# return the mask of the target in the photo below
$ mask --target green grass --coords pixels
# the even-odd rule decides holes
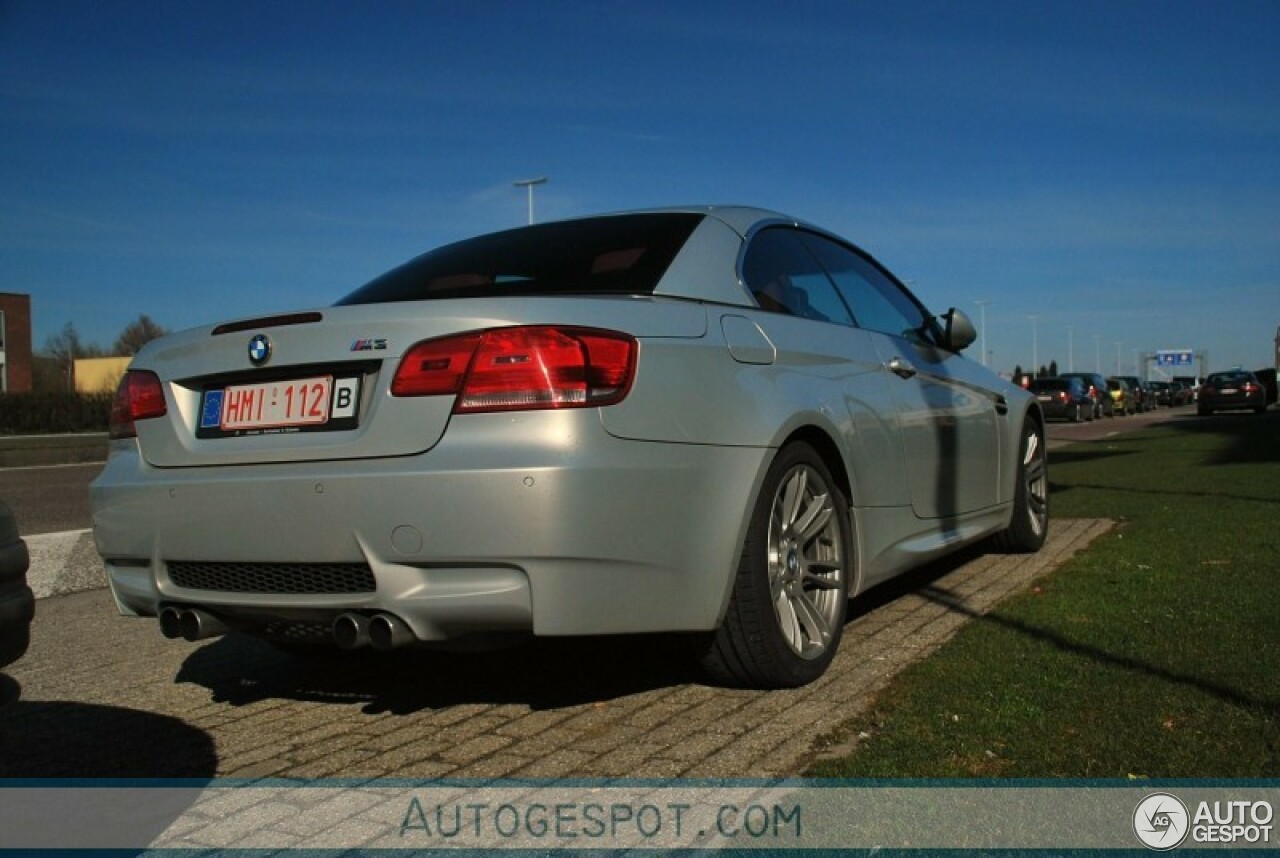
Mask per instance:
[[[817,777],[1280,777],[1280,411],[1264,415],[1181,419],[1170,425],[1055,451],[1050,456],[1052,514],[1056,517],[1105,517],[1117,521],[1117,528],[1023,594],[969,625],[936,655],[906,670],[878,700],[873,712],[841,727],[838,736],[862,736],[851,757],[815,765],[807,774]]]

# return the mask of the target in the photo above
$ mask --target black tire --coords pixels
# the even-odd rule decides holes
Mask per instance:
[[[1021,435],[1015,492],[1013,502],[1013,514],[1009,527],[995,536],[995,547],[1003,553],[1034,553],[1042,547],[1047,537],[1049,526],[1049,489],[1047,463],[1047,450],[1043,428],[1030,416],[1025,422]]]
[[[757,688],[786,688],[802,686],[816,679],[827,669],[837,650],[846,616],[850,579],[854,572],[852,525],[848,502],[818,454],[807,444],[795,443],[780,450],[769,469],[752,513],[725,617],[701,657],[702,666],[714,681],[727,685]]]
[[[18,525],[9,507],[0,501],[0,669],[17,660],[28,650],[30,643],[30,625],[34,616],[35,603],[31,589],[27,585],[27,573],[29,569],[29,553],[25,542],[20,538]]]
[[[10,629],[5,629],[0,636],[0,668],[7,666],[18,660],[28,651],[30,644],[30,624],[23,624]]]

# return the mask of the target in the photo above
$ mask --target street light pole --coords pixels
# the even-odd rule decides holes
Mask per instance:
[[[534,197],[533,190],[534,186],[544,184],[548,181],[547,177],[540,177],[532,179],[517,181],[512,184],[517,187],[523,187],[527,189],[528,201],[528,222],[530,225],[534,223]]]
[[[1038,315],[1029,315],[1028,317],[1031,322],[1033,339],[1033,358],[1031,370],[1031,375],[1037,378],[1039,374],[1038,353],[1038,338],[1037,325]]]
[[[991,302],[988,300],[980,300],[975,302],[980,308],[980,315],[981,363],[985,368],[988,364],[987,349],[987,344],[985,330],[985,314],[986,308]],[[1277,344],[1278,354],[1280,354],[1280,331],[1278,331],[1277,338]]]
[[[1068,357],[1068,364],[1069,372],[1074,372],[1074,353],[1073,330],[1073,326],[1067,326],[1069,350]]]

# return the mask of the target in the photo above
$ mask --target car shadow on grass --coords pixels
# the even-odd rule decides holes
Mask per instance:
[[[1205,466],[1280,462],[1280,410],[1273,408],[1261,414],[1242,412],[1226,412],[1203,416],[1192,416],[1169,423],[1176,430],[1190,434],[1208,434],[1231,437],[1230,444],[1224,449],[1208,457],[1204,462]]]
[[[1049,454],[1050,469],[1055,465],[1067,465],[1079,463],[1089,463],[1119,457],[1132,455],[1134,451],[1117,448],[1115,440],[1113,438],[1107,447],[1102,447],[1100,442],[1074,442],[1069,449],[1050,449]]]
[[[979,623],[993,624],[1050,645],[1061,651],[1086,658],[1096,663],[1121,669],[1192,689],[1231,705],[1267,713],[1271,717],[1280,717],[1280,706],[1274,701],[1257,699],[1241,693],[1232,687],[1191,674],[1172,670],[1120,653],[1114,652],[1070,638],[1054,630],[1034,625],[1008,616],[997,610],[986,613],[979,612],[966,605],[963,599],[942,587],[928,586],[916,591],[919,596]]]

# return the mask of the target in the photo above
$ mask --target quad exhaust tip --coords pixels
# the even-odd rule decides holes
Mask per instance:
[[[182,638],[190,642],[194,642],[226,634],[230,629],[222,620],[204,610],[196,608],[179,608],[170,605],[160,612],[159,621],[162,634],[167,638],[174,639]]]
[[[335,644],[343,650],[353,650],[368,646],[379,651],[388,651],[416,642],[416,635],[402,619],[390,613],[378,613],[371,617],[355,612],[347,612],[338,616],[332,624],[331,631]],[[226,634],[232,629],[216,616],[202,609],[167,606],[160,611],[158,619],[162,634],[169,639],[184,639],[190,643]]]
[[[412,643],[416,640],[416,636],[406,623],[400,618],[388,613],[380,613],[369,619],[368,634],[370,643],[375,650],[382,651],[388,651]]]
[[[380,613],[370,616],[354,612],[348,612],[338,616],[333,622],[332,633],[334,641],[339,648],[346,650],[353,650],[368,646],[379,651],[388,651],[415,642],[416,636],[405,622],[397,616],[387,613]]]
[[[370,631],[371,619],[363,614],[350,612],[339,615],[332,624],[332,633],[334,641],[339,648],[345,650],[355,650],[371,644]]]

